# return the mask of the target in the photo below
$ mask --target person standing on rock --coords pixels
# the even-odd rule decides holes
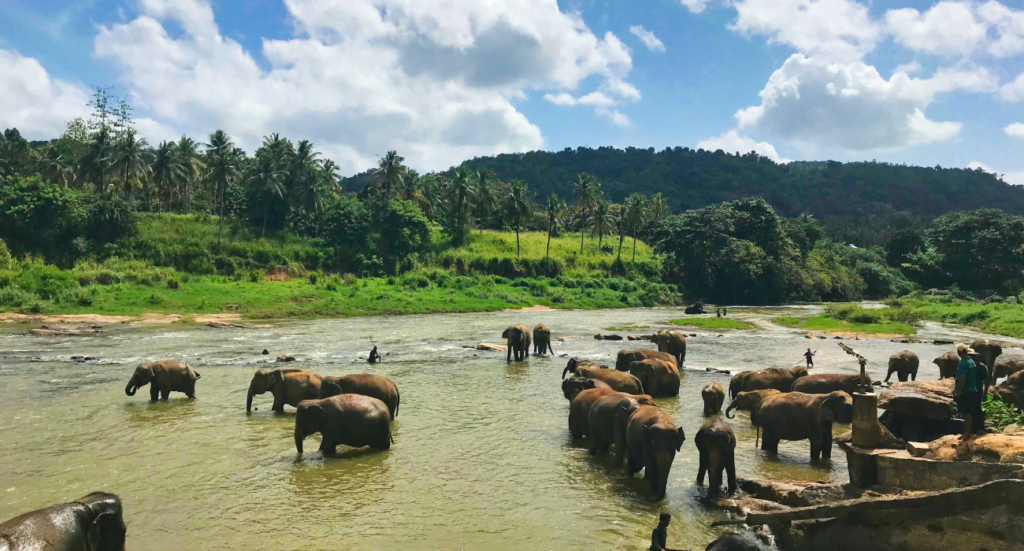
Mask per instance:
[[[977,353],[966,344],[957,344],[957,352],[961,359],[958,365],[955,376],[954,397],[958,409],[964,418],[964,432],[961,438],[961,442],[969,441],[975,434],[984,430],[984,413],[981,407],[983,396],[985,374],[978,365],[970,356]]]
[[[660,514],[659,523],[652,533],[652,537],[651,544],[649,548],[650,551],[682,551],[666,547],[667,543],[667,529],[671,519],[671,515],[664,512]]]

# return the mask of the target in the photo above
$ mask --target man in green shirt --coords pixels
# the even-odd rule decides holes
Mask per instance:
[[[981,406],[984,397],[985,381],[987,375],[970,356],[977,353],[966,344],[959,344],[956,349],[961,359],[956,370],[954,392],[954,397],[959,411],[964,418],[964,432],[961,438],[962,442],[970,440],[974,433],[983,430],[984,424],[984,415]]]

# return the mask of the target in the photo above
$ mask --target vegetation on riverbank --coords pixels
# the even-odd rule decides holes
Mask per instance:
[[[890,306],[909,312],[918,319],[953,324],[972,326],[984,332],[1018,338],[1024,338],[1024,306],[1014,297],[1006,302],[984,304],[974,301],[960,300],[950,295],[931,297],[919,296],[887,301]]]
[[[686,318],[674,319],[669,322],[674,325],[697,327],[707,329],[759,329],[755,326],[747,322],[726,318],[716,318],[707,317],[705,318]]]
[[[810,331],[827,332],[896,335],[912,335],[918,331],[914,325],[920,321],[919,317],[905,309],[900,307],[867,308],[853,304],[828,304],[822,314],[806,318],[786,317],[776,318],[774,322],[784,326]]]
[[[1001,431],[1009,425],[1016,424],[1019,426],[1024,426],[1024,414],[1011,404],[1004,402],[998,398],[990,394],[982,404],[982,410],[984,411],[987,422],[993,424],[997,430]]]

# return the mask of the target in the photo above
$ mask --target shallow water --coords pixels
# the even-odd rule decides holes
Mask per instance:
[[[101,489],[119,494],[124,501],[129,548],[153,550],[206,549],[380,549],[386,545],[409,549],[643,549],[659,512],[671,511],[670,545],[701,550],[717,533],[709,523],[725,516],[701,503],[702,490],[694,485],[698,458],[692,439],[701,421],[700,387],[715,379],[727,386],[728,375],[686,371],[679,397],[658,402],[686,431],[687,439],[672,468],[666,501],[651,504],[644,482],[610,467],[610,457],[589,457],[584,442],[572,443],[566,424],[568,407],[558,385],[565,358],[535,358],[506,365],[504,354],[463,348],[481,342],[499,342],[502,329],[512,323],[545,323],[555,331],[557,355],[584,356],[613,364],[615,352],[632,344],[592,339],[609,326],[650,325],[633,333],[650,333],[683,314],[681,310],[661,308],[579,312],[549,312],[434,315],[279,322],[270,330],[211,330],[203,328],[114,326],[101,337],[45,338],[15,334],[25,326],[0,327],[0,520]],[[338,458],[325,459],[317,452],[297,456],[292,437],[295,410],[272,414],[270,394],[254,399],[258,411],[245,414],[246,390],[254,369],[270,366],[277,353],[294,354],[300,361],[290,365],[329,375],[375,371],[396,381],[403,399],[393,432],[396,443],[388,453],[346,449]],[[817,372],[855,372],[858,364],[831,341],[808,341],[801,332],[772,326],[762,332],[691,330],[686,367],[739,370],[796,365],[807,346],[817,349]],[[845,482],[848,478],[844,454],[836,447],[832,461],[811,466],[807,442],[783,443],[776,458],[754,449],[754,432],[743,413],[733,423],[738,439],[738,476]],[[175,393],[168,403],[149,403],[147,387],[128,398],[123,390],[135,364],[164,359],[183,359],[201,373],[195,402]],[[887,356],[908,347],[922,356],[920,378],[937,378],[937,367],[929,361],[950,347],[871,340],[846,341],[873,361],[868,366],[875,378],[884,377]],[[812,307],[730,308],[731,317],[761,321]],[[929,324],[921,338],[966,338],[971,335]],[[371,367],[358,358],[369,352],[371,338],[387,356],[385,363]],[[100,361],[74,365],[71,355],[98,356]],[[310,437],[306,451],[317,449],[319,437]]]

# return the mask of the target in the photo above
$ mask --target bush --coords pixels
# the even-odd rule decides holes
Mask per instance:
[[[265,276],[265,272],[262,270],[252,270],[248,275],[248,281],[254,283],[258,283],[264,280]]]
[[[1018,410],[1011,404],[1004,402],[992,395],[988,395],[982,404],[982,408],[987,421],[995,425],[997,429],[1001,431],[1008,425],[1013,424],[1024,425],[1024,413]]]

